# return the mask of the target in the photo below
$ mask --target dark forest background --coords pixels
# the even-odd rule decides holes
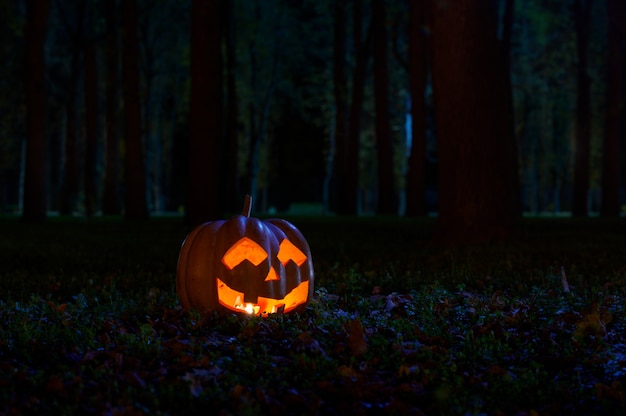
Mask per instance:
[[[148,218],[151,213],[182,212],[190,225],[239,211],[245,193],[253,195],[256,213],[293,212],[297,206],[309,213],[370,214],[420,216],[438,212],[438,233],[446,240],[489,240],[509,237],[522,213],[618,216],[626,207],[624,124],[626,3],[622,0],[457,0],[215,0],[211,1],[107,0],[0,0],[0,207],[3,213],[19,213],[25,221],[42,222],[51,212],[66,215],[123,215],[129,219]]]

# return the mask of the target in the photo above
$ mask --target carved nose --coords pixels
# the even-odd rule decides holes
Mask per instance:
[[[274,267],[270,267],[270,269],[265,279],[266,282],[274,280],[280,280],[280,278]]]

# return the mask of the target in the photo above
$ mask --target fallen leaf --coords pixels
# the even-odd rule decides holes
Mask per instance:
[[[367,342],[365,336],[365,332],[361,321],[357,318],[350,321],[349,334],[349,341],[348,341],[351,351],[354,356],[360,356],[364,354],[367,350]]]
[[[592,336],[602,338],[607,335],[605,324],[598,313],[590,313],[583,318],[583,320],[576,324],[577,327],[574,333],[574,338],[580,339]]]
[[[337,372],[339,376],[347,378],[356,379],[357,377],[357,372],[351,367],[344,365],[342,365],[338,367]]]

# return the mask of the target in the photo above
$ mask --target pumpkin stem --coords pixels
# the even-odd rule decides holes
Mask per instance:
[[[242,214],[243,216],[248,217],[250,216],[252,203],[252,198],[250,195],[246,194],[244,198],[244,204]]]

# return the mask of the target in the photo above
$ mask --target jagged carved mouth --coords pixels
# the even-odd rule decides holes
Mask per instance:
[[[281,299],[277,299],[262,297],[258,297],[257,303],[243,303],[244,293],[233,289],[220,279],[216,277],[217,285],[217,294],[219,302],[221,305],[235,312],[244,312],[253,315],[265,315],[273,313],[286,313],[307,301],[309,288],[309,281],[303,281],[288,293]]]

